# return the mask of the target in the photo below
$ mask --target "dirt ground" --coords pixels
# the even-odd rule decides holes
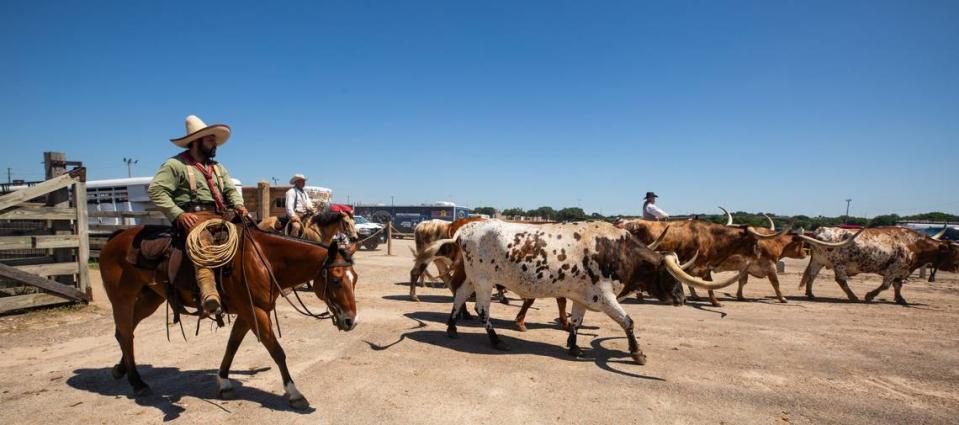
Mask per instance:
[[[915,278],[903,290],[912,307],[893,305],[891,289],[871,304],[849,304],[827,270],[817,279],[817,301],[806,300],[796,286],[806,261],[789,261],[782,279],[788,304],[776,303],[767,280],[752,279],[745,289],[749,302],[734,301],[735,285],[721,292],[721,309],[697,302],[678,307],[628,300],[624,306],[637,322],[637,335],[649,361],[644,367],[629,361],[624,333],[602,313],[588,312],[580,339],[588,357],[576,360],[565,353],[566,334],[553,322],[557,315],[554,301],[541,299],[527,317],[529,332],[519,333],[511,321],[520,303],[492,304],[496,327],[512,351],[494,352],[478,322],[462,322],[460,340],[447,339],[444,326],[452,298],[445,288],[420,288],[421,303],[408,301],[405,280],[411,262],[407,240],[394,244],[394,256],[385,256],[385,249],[357,254],[359,323],[353,332],[339,332],[328,322],[301,317],[284,302],[279,306],[284,346],[294,380],[313,406],[304,412],[288,409],[276,366],[256,339],[249,335],[238,352],[231,377],[240,384],[235,401],[218,400],[214,378],[229,332],[203,323],[199,337],[192,336],[195,322],[188,318],[188,343],[171,327],[172,342],[167,342],[162,309],[141,324],[135,337],[140,372],[155,394],[134,400],[128,381],[111,379],[110,368],[120,358],[108,302],[99,285],[93,305],[0,317],[0,423],[155,423],[167,420],[188,423],[450,423],[688,423],[693,424],[786,423],[956,423],[959,413],[959,276],[941,273],[934,285]],[[850,283],[860,297],[879,284],[878,276],[860,275]],[[307,301],[321,311],[320,301],[311,295]]]

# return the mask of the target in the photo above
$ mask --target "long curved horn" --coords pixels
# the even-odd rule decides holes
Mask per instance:
[[[948,228],[948,224],[946,224],[941,230],[931,237],[931,239],[938,240],[943,236],[944,236]]]
[[[669,226],[666,226],[660,235],[655,241],[648,245],[648,249],[655,251],[656,249],[661,243],[665,237],[668,230],[669,230]]]
[[[675,278],[682,283],[702,289],[707,290],[716,290],[730,285],[739,281],[748,268],[749,262],[747,262],[745,267],[735,276],[723,281],[709,282],[690,275],[683,270],[675,254],[666,254],[664,257],[664,262],[668,272]]]
[[[813,244],[829,248],[836,248],[843,247],[852,243],[854,239],[860,235],[866,229],[863,228],[853,235],[842,242],[827,242],[819,240],[815,238],[809,237],[801,234],[797,236],[806,241]]]
[[[687,270],[694,265],[695,262],[698,257],[699,251],[698,249],[694,254],[694,256],[685,263],[679,266],[684,270]]]
[[[757,232],[750,226],[746,227],[746,231],[758,239],[770,239],[778,237],[783,235],[789,232],[793,226],[791,222],[786,228],[779,232],[771,234],[764,234]]]
[[[734,226],[733,219],[732,215],[726,209],[721,206],[719,206],[719,210],[720,209],[724,212],[727,217],[727,221],[725,225],[728,226]]]
[[[772,218],[768,215],[764,213],[763,216],[765,216],[769,222],[770,225],[769,228],[770,231],[775,231],[775,224]]]

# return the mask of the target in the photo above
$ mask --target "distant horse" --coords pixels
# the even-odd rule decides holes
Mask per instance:
[[[311,214],[303,218],[303,226],[301,235],[289,235],[289,221],[285,222],[278,217],[268,217],[260,221],[257,226],[261,230],[272,233],[281,233],[300,238],[329,245],[337,234],[345,234],[351,243],[350,255],[359,247],[355,244],[359,239],[352,214],[344,211],[337,212],[323,212]],[[352,278],[355,286],[358,276],[355,270],[351,267]]]
[[[225,313],[236,315],[217,379],[220,396],[227,399],[233,397],[233,386],[228,377],[233,358],[245,335],[252,329],[278,366],[289,404],[295,408],[305,408],[310,405],[295,386],[287,367],[285,354],[273,332],[270,314],[281,291],[312,279],[315,283],[314,292],[328,307],[334,325],[341,330],[350,331],[355,326],[356,310],[353,282],[349,272],[352,262],[349,251],[336,243],[320,244],[259,231],[251,224],[238,224],[239,246],[230,266],[233,270],[222,275],[222,294]],[[166,298],[165,285],[156,283],[157,271],[135,267],[125,259],[135,236],[144,229],[142,225],[114,234],[102,249],[100,257],[100,270],[106,292],[112,305],[117,337],[122,353],[121,361],[113,367],[113,375],[117,380],[126,374],[137,396],[149,394],[150,390],[137,372],[134,353],[133,335],[138,323],[156,311]],[[190,291],[178,289],[184,306],[196,307]]]
[[[257,225],[260,230],[277,233],[282,233],[292,236],[314,241],[318,241],[325,244],[329,244],[335,235],[341,233],[346,235],[352,243],[359,239],[353,217],[350,213],[343,211],[335,212],[321,212],[308,215],[302,219],[303,223],[302,234],[298,235],[289,234],[289,222],[279,217],[268,217],[261,220]]]

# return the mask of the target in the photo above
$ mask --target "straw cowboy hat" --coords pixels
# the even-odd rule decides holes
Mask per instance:
[[[223,124],[215,124],[208,126],[199,118],[193,114],[186,117],[185,122],[187,135],[183,137],[175,139],[171,139],[171,142],[180,147],[184,148],[192,141],[211,135],[216,136],[217,146],[223,145],[229,138],[231,134],[230,126]]]
[[[308,179],[302,174],[297,173],[290,179],[289,184],[294,185],[297,180],[303,180],[304,182]]]

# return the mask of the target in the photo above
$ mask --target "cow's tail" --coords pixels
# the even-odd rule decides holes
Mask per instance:
[[[424,264],[428,264],[435,260],[443,261],[448,259],[437,254],[447,245],[455,243],[455,238],[450,238],[448,239],[441,239],[434,242],[425,247],[425,248],[416,254],[415,264],[419,265]]]

